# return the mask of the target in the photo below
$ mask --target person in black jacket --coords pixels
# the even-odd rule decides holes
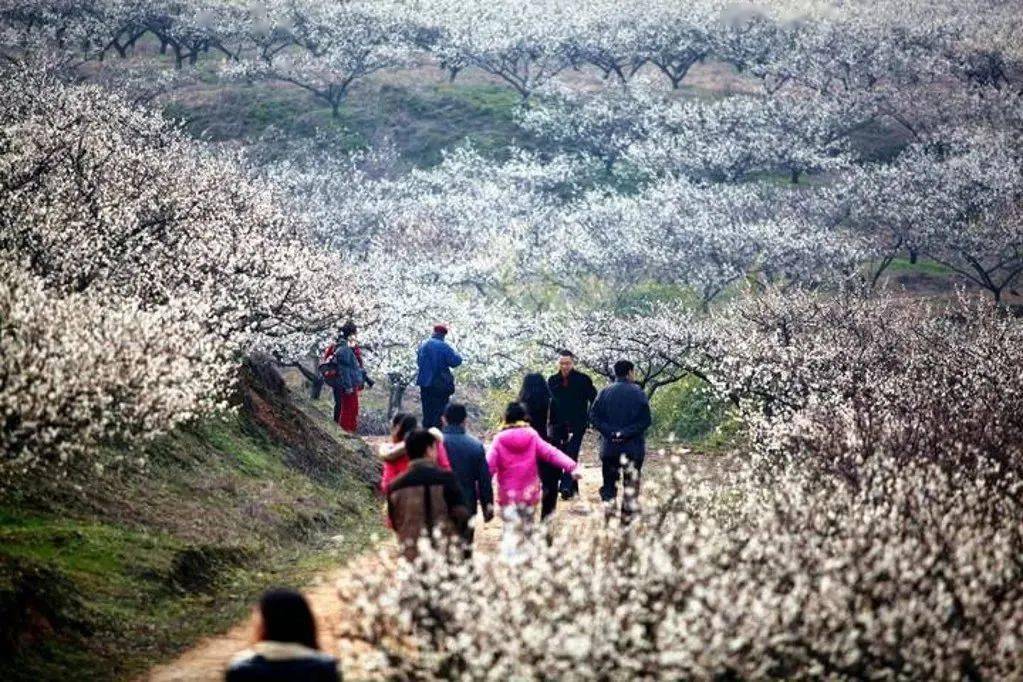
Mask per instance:
[[[562,350],[559,355],[558,364],[558,372],[548,378],[548,388],[551,398],[548,432],[550,442],[577,462],[587,426],[590,408],[597,396],[597,392],[589,376],[574,369],[575,357],[569,350]],[[560,479],[560,489],[563,499],[570,499],[578,493],[578,481],[567,475],[562,475]]]
[[[264,593],[259,605],[258,641],[253,647],[237,655],[228,668],[225,676],[226,682],[340,682],[337,660],[319,650],[315,620],[306,600],[301,594],[288,589],[275,589]]]
[[[527,420],[543,439],[552,442],[548,435],[548,424],[552,401],[548,385],[540,373],[530,373],[525,376],[518,397],[518,402],[526,408]],[[542,487],[541,504],[541,520],[545,519],[555,511],[560,483],[563,473],[561,469],[545,462],[538,460],[538,470]]]
[[[608,509],[608,514],[612,513],[619,479],[623,480],[622,520],[627,522],[638,508],[639,478],[645,456],[645,433],[652,421],[648,398],[645,393],[635,382],[635,367],[629,360],[620,360],[614,366],[615,382],[601,391],[593,405],[590,415],[590,423],[603,437],[601,456],[603,479],[600,495]]]
[[[466,432],[467,411],[464,405],[457,403],[450,403],[445,410],[443,417],[444,426],[443,431],[444,444],[453,473],[461,490],[463,499],[470,518],[474,517],[478,510],[482,513],[483,523],[489,522],[493,518],[494,512],[492,478],[486,459],[486,452],[482,443]],[[474,524],[470,523],[470,527],[466,534],[467,547],[466,556],[471,555],[474,535]]]

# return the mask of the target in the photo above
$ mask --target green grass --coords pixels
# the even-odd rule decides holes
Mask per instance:
[[[658,390],[651,401],[651,408],[654,418],[652,433],[653,437],[662,439],[671,437],[680,442],[701,444],[701,449],[716,449],[724,445],[734,434],[730,405],[715,396],[699,378],[692,376]]]
[[[469,142],[483,153],[501,157],[516,143],[528,147],[534,143],[514,122],[513,113],[520,100],[512,90],[494,85],[427,82],[409,85],[382,80],[355,85],[337,118],[333,117],[329,106],[301,89],[271,82],[243,83],[204,83],[176,92],[163,108],[166,116],[185,121],[192,134],[216,141],[253,140],[274,130],[294,139],[324,134],[336,141],[338,151],[345,152],[390,141],[396,146],[404,163],[411,167],[430,167],[442,161],[444,151]]]
[[[264,588],[277,584],[302,586],[318,571],[343,560],[368,544],[370,535],[355,528],[346,529],[346,545],[309,551],[294,547],[255,546],[242,552],[213,547],[193,547],[167,534],[127,529],[117,525],[28,514],[0,507],[0,568],[13,566],[37,577],[14,586],[0,584],[0,605],[10,594],[54,594],[66,606],[47,616],[54,629],[41,642],[0,663],[3,680],[67,679],[67,671],[74,670],[77,679],[127,679],[187,646],[204,635],[224,629],[241,619]],[[182,556],[203,556],[202,571],[209,574],[210,584],[191,589],[178,583]]]
[[[917,275],[937,277],[948,277],[956,274],[951,268],[926,258],[919,258],[916,263],[911,263],[909,259],[899,258],[892,261],[886,272],[891,275]]]
[[[271,444],[240,431],[227,421],[212,421],[203,426],[204,439],[214,448],[226,457],[233,460],[239,471],[254,477],[265,477],[282,474],[285,470],[283,463],[276,455]]]

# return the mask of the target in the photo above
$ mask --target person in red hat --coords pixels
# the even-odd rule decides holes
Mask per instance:
[[[450,398],[455,393],[455,382],[451,369],[462,365],[462,358],[445,339],[448,332],[447,325],[441,323],[434,326],[432,336],[420,345],[417,356],[418,373],[417,383],[421,391],[423,417],[422,426],[427,429],[441,427],[441,418]]]

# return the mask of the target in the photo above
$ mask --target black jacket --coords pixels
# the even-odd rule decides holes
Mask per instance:
[[[476,514],[479,505],[485,507],[493,507],[493,496],[491,474],[487,465],[485,448],[481,442],[467,433],[463,426],[449,426],[443,428],[444,444],[453,473],[461,490],[464,502],[470,515]]]
[[[573,369],[569,374],[566,381],[559,372],[549,377],[548,382],[551,398],[549,424],[553,426],[560,426],[567,425],[578,428],[585,428],[591,405],[597,397],[597,392],[590,377],[583,373]]]
[[[645,450],[644,436],[652,421],[648,398],[643,390],[633,383],[623,380],[619,380],[601,391],[593,405],[590,416],[591,425],[605,438],[601,457],[618,456],[624,453],[634,457],[642,457]]]
[[[340,678],[336,659],[322,652],[296,644],[277,642],[259,642],[251,649],[240,654],[231,664],[226,673],[226,682],[339,682]]]

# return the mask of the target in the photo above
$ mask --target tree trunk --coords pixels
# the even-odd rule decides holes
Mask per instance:
[[[388,403],[387,416],[389,421],[396,413],[402,409],[404,396],[408,385],[392,377],[390,380],[390,387]]]

